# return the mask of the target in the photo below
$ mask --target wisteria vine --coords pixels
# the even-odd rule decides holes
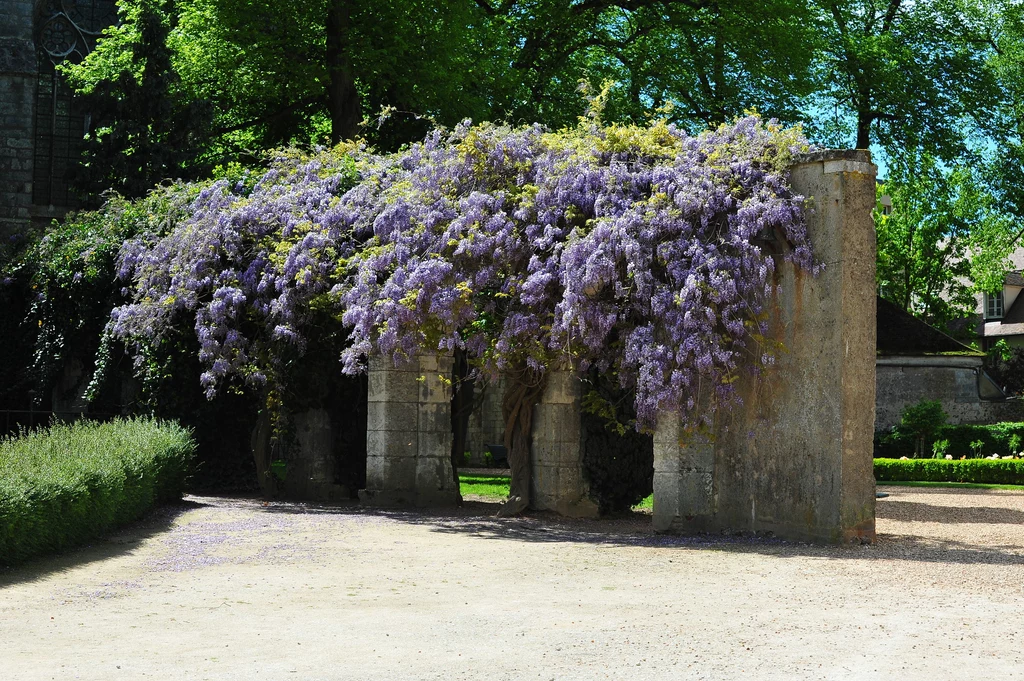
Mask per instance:
[[[238,376],[257,388],[280,375],[282,356],[301,353],[305,344],[304,328],[321,308],[330,306],[327,293],[345,271],[345,261],[356,249],[350,226],[355,219],[339,198],[356,180],[353,156],[323,150],[310,158],[296,153],[282,154],[251,188],[246,181],[219,180],[203,187],[191,205],[188,217],[166,232],[149,232],[124,244],[119,259],[119,276],[130,283],[131,302],[113,310],[108,331],[135,351],[137,365],[144,365],[146,357],[156,351],[169,329],[182,324],[192,325],[199,342],[199,358],[206,369],[199,378],[211,398],[227,377]]]
[[[129,341],[141,357],[169,327],[186,319],[195,329],[205,370],[201,379],[210,396],[232,374],[257,387],[266,384],[286,348],[302,353],[305,325],[325,309],[349,337],[341,368],[349,374],[364,370],[367,355],[379,354],[400,362],[419,352],[466,351],[482,375],[495,376],[524,367],[539,375],[558,364],[614,372],[623,387],[635,392],[639,426],[650,428],[659,410],[670,409],[696,420],[699,386],[711,386],[720,400],[734,399],[732,378],[743,366],[762,367],[772,362],[771,348],[762,342],[766,329],[765,303],[772,292],[774,261],[765,243],[775,237],[787,241],[787,256],[802,268],[814,267],[803,218],[802,199],[790,191],[786,169],[794,152],[808,148],[800,133],[750,117],[694,137],[663,122],[644,127],[588,124],[554,133],[536,125],[522,128],[464,123],[449,131],[438,130],[400,153],[378,156],[356,148],[282,157],[252,186],[221,181],[202,188],[186,219],[167,233],[149,233],[124,245],[119,266],[132,302],[114,310],[109,328],[114,336]]]
[[[689,420],[698,419],[695,400],[700,386],[711,386],[722,403],[735,397],[731,378],[741,366],[759,367],[772,363],[771,349],[761,342],[766,329],[764,306],[772,291],[774,262],[763,242],[777,234],[790,244],[786,255],[800,267],[813,268],[800,197],[789,191],[786,169],[794,152],[807,147],[799,133],[750,117],[695,137],[663,123],[645,128],[591,125],[551,134],[538,126],[519,129],[463,124],[446,135],[438,131],[403,154],[380,159],[345,199],[374,238],[352,258],[353,276],[336,287],[353,342],[344,355],[346,372],[359,371],[367,354],[379,353],[399,361],[416,352],[466,349],[484,374],[497,375],[522,364],[539,373],[558,363],[615,372],[623,387],[635,391],[639,426],[651,428],[659,410],[673,409]]]

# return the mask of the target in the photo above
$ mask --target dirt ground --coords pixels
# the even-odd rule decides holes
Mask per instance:
[[[664,536],[650,533],[649,518],[639,515],[611,521],[567,521],[551,517],[495,520],[492,505],[473,501],[456,513],[442,515],[274,504],[245,499],[192,497],[103,542],[58,558],[42,560],[0,575],[0,679],[169,679],[482,679],[490,680],[564,679],[1024,679],[1024,493],[889,487],[890,497],[878,503],[879,542],[872,546],[825,548],[768,539]]]

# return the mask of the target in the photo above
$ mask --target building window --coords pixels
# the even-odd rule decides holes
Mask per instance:
[[[33,204],[75,207],[76,201],[70,186],[71,175],[81,152],[82,140],[87,131],[88,117],[80,109],[62,75],[55,68],[64,61],[79,62],[92,50],[102,30],[116,22],[115,0],[49,0],[40,18],[37,34],[38,68],[34,149]]]
[[[882,214],[886,216],[891,215],[892,211],[892,200],[889,195],[885,194],[880,198],[879,202]]]
[[[985,316],[987,319],[994,318],[1001,318],[1004,316],[1003,301],[1003,291],[992,294],[986,293],[985,298],[986,303]]]

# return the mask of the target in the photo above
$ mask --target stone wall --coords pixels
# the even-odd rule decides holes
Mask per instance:
[[[285,497],[315,501],[338,501],[350,498],[351,490],[336,483],[336,470],[335,443],[330,412],[322,408],[315,408],[290,415],[290,424],[295,440],[285,449],[284,456],[287,465],[285,478],[280,486]]]
[[[34,4],[33,0],[5,0],[0,15],[0,238],[23,232],[28,228],[31,218],[34,112],[37,64],[33,33]]]
[[[676,415],[662,415],[655,443],[654,525],[659,530],[771,533],[791,539],[820,542],[873,541],[875,492],[872,464],[875,386],[875,236],[871,213],[875,200],[875,168],[867,151],[810,154],[792,169],[794,191],[809,197],[808,225],[816,259],[826,267],[816,278],[780,258],[777,266],[778,292],[770,306],[770,336],[784,345],[775,366],[760,379],[745,377],[737,383],[744,406],[716,415],[713,442],[701,443],[681,436]]]
[[[534,408],[532,426],[531,467],[531,508],[538,510],[551,510],[570,517],[597,517],[598,505],[588,497],[589,488],[584,478],[583,469],[584,446],[581,425],[581,381],[571,370],[558,369],[549,371],[544,391],[540,401]]]
[[[376,505],[413,505],[417,506],[454,505],[460,498],[451,463],[452,436],[451,415],[451,357],[420,356],[406,365],[395,367],[390,361],[375,357],[370,359],[368,374],[367,455],[366,488],[358,494],[364,503]]]
[[[483,395],[478,406],[470,416],[467,437],[467,448],[470,453],[470,464],[482,467],[486,462],[485,454],[488,445],[503,445],[504,431],[504,422],[501,405],[505,384],[504,380],[499,379],[488,384],[483,389]]]
[[[1024,401],[1017,399],[1002,401],[983,401],[979,398],[976,372],[981,366],[981,358],[941,358],[879,358],[876,369],[876,430],[886,430],[899,423],[904,409],[925,399],[939,401],[952,424],[977,424],[1024,420]]]

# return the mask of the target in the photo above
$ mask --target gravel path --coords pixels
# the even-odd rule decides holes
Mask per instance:
[[[1024,493],[883,487],[891,496],[878,502],[879,541],[875,546],[824,548],[765,539],[655,536],[642,514],[609,521],[568,521],[551,517],[499,520],[490,516],[494,506],[473,501],[456,514],[434,515],[257,502],[245,499],[193,497],[106,541],[56,559],[44,560],[0,575],[0,680],[71,679],[485,679],[489,680],[554,679],[1024,679]]]

